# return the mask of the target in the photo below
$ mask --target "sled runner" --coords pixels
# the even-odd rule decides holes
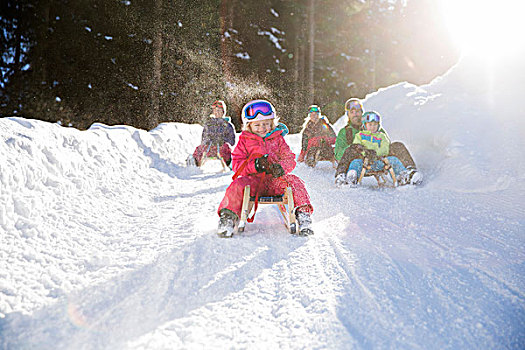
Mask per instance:
[[[315,153],[313,157],[307,157],[305,161],[306,165],[310,167],[315,168],[316,166],[319,161],[327,161],[331,162],[334,169],[338,168],[337,167],[337,163],[336,160],[333,156],[329,158],[321,156],[321,149],[318,149]]]
[[[359,177],[357,183],[360,184],[363,177],[368,176],[374,176],[378,184],[378,187],[396,187],[398,184],[394,171],[391,165],[386,157],[380,159],[385,165],[383,169],[378,171],[371,170],[371,166],[373,162],[370,162],[368,158],[365,157],[363,161],[363,167]],[[386,178],[390,176],[392,180],[392,183]]]
[[[220,154],[219,149],[220,151],[220,149],[219,145],[213,146],[210,143],[207,148],[203,153],[200,166],[202,167],[209,160],[218,160],[220,161],[223,168],[223,172],[224,171],[230,170],[229,169],[226,163]]]
[[[296,218],[293,212],[294,208],[294,205],[291,187],[287,187],[283,195],[273,196],[259,196],[257,199],[259,204],[273,204],[277,205],[284,220],[284,223],[290,233],[294,235],[297,231],[297,227]],[[242,201],[241,215],[238,226],[238,231],[243,232],[248,221],[248,217],[254,206],[256,200],[255,196],[250,196],[250,187],[249,185],[244,188],[243,203]]]
[[[310,167],[314,168],[319,161],[329,161],[333,164],[334,169],[337,168],[337,163],[334,154],[333,150],[333,146],[329,144],[324,138],[314,138],[310,141],[313,141],[312,146],[309,145],[307,152],[306,150],[305,164]],[[330,156],[326,155],[328,149],[332,149]]]

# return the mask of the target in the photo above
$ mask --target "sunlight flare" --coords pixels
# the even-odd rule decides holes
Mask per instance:
[[[523,35],[525,24],[521,17],[525,9],[525,2],[510,0],[502,0],[497,2],[485,0],[443,0],[442,5],[442,12],[449,31],[454,41],[462,50],[464,55],[472,55],[491,60],[501,58],[518,52],[523,49],[524,44]]]

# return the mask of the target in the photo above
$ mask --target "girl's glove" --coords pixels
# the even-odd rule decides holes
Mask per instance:
[[[270,166],[269,163],[268,159],[268,155],[267,154],[263,156],[255,159],[255,169],[258,173],[267,172],[268,172]]]
[[[270,174],[275,178],[277,178],[283,176],[285,173],[284,169],[282,167],[279,163],[272,163],[274,164],[270,164],[268,173]]]

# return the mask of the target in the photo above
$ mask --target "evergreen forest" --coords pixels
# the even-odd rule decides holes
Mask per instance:
[[[332,123],[344,113],[344,102],[351,97],[362,98],[380,88],[404,81],[416,84],[428,83],[436,76],[445,72],[457,61],[459,53],[450,40],[440,17],[437,0],[186,0],[3,0],[1,4],[0,117],[18,116],[49,121],[86,130],[94,121],[111,125],[124,124],[148,130],[163,122],[199,123],[210,114],[209,106],[216,99],[224,99],[233,122],[239,130],[240,124],[239,112],[245,102],[254,98],[266,98],[273,102],[280,117],[294,133],[299,131],[310,104],[318,104]]]

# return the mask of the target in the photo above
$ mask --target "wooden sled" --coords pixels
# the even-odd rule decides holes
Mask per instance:
[[[228,166],[220,154],[220,148],[218,144],[216,147],[216,153],[214,154],[210,153],[211,146],[211,143],[203,153],[202,158],[200,163],[200,167],[201,167],[209,160],[218,160],[220,161],[223,168],[223,171],[227,171],[230,170]]]
[[[385,187],[398,187],[398,182],[392,167],[390,163],[386,157],[381,159],[385,165],[384,170],[377,171],[371,170],[371,163],[368,158],[364,158],[363,163],[363,167],[357,182],[359,185],[364,176],[374,176],[380,188]],[[392,183],[386,178],[390,176],[392,180]]]
[[[273,196],[259,196],[258,201],[258,205],[267,204],[272,204],[277,205],[284,220],[284,223],[290,233],[294,235],[297,231],[297,227],[296,218],[294,212],[294,205],[291,187],[287,187],[283,195]],[[250,195],[250,185],[245,186],[241,211],[241,215],[238,226],[238,232],[244,232],[250,212],[251,212],[255,203],[255,197]]]
[[[329,161],[331,162],[334,169],[338,168],[337,167],[337,162],[334,155],[333,156],[329,158],[325,157],[321,157],[321,148],[319,147],[315,153],[313,158],[311,158],[305,157],[305,164],[310,167],[315,168],[318,162],[321,161]]]

